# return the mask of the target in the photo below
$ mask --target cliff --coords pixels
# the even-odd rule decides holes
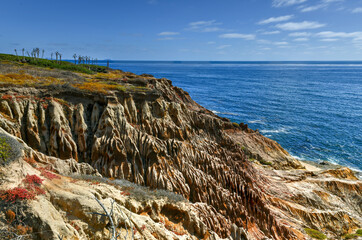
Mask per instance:
[[[36,239],[56,239],[61,236],[65,239],[109,239],[109,222],[106,217],[92,213],[103,212],[94,195],[110,209],[113,205],[117,229],[130,237],[150,239],[309,239],[313,233],[309,229],[317,230],[333,240],[352,233],[362,226],[362,184],[348,168],[325,170],[314,168],[291,157],[279,144],[242,124],[238,125],[216,115],[194,102],[187,92],[172,85],[171,80],[157,79],[150,75],[138,75],[118,70],[90,74],[34,67],[29,65],[2,62],[0,69],[0,135],[10,150],[0,169],[3,212],[0,219],[2,225],[15,227],[19,225],[32,227]],[[19,200],[12,206],[6,202],[5,191],[19,186],[26,187],[26,176],[36,175],[46,180],[41,185],[45,192],[29,200]],[[16,219],[9,222],[8,209],[15,213]],[[55,175],[48,179],[48,173]],[[19,154],[13,154],[16,148]],[[113,198],[115,203],[110,205]]]

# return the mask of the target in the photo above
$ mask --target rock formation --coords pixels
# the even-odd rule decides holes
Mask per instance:
[[[317,229],[333,239],[352,232],[362,227],[362,184],[348,168],[329,170],[313,169],[290,156],[279,144],[242,124],[238,126],[202,107],[192,100],[188,93],[172,85],[169,79],[157,79],[148,75],[139,76],[129,73],[122,73],[123,81],[127,89],[111,89],[105,92],[91,91],[63,85],[59,87],[49,86],[36,87],[4,84],[0,86],[0,131],[23,140],[24,151],[23,157],[1,168],[3,190],[20,183],[27,174],[39,175],[39,171],[25,162],[22,158],[34,158],[38,165],[45,166],[62,175],[61,179],[44,181],[47,194],[29,202],[27,210],[31,216],[28,225],[40,232],[48,231],[45,235],[39,234],[38,239],[56,239],[58,233],[66,239],[84,238],[95,239],[108,239],[107,222],[103,217],[86,214],[102,210],[93,198],[94,194],[106,204],[112,199],[116,200],[117,215],[132,213],[137,234],[147,239],[186,239],[186,236],[196,239],[309,239],[306,228]],[[151,189],[161,189],[181,195],[189,201],[170,202],[165,198],[149,200],[136,200],[123,194],[120,186],[103,182],[98,185],[90,185],[83,181],[74,183],[70,174],[85,175],[97,175],[114,180],[123,179]],[[125,231],[125,217],[118,225]],[[47,216],[43,214],[42,208],[50,209]],[[173,226],[167,228],[165,222]]]

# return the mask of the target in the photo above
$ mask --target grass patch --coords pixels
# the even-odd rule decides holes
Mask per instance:
[[[109,184],[118,187],[123,191],[122,195],[128,196],[141,201],[154,200],[162,198],[167,198],[168,201],[173,203],[180,202],[189,201],[182,196],[182,195],[171,192],[166,190],[158,189],[153,189],[153,190],[148,187],[139,185],[136,184],[123,179],[110,179],[102,177],[87,175],[69,175],[75,180],[82,180],[91,182],[91,185],[97,185],[101,183]]]
[[[109,69],[103,66],[82,64],[77,65],[70,62],[41,59],[25,58],[7,54],[0,54],[0,84],[5,86],[12,85],[20,85],[32,87],[44,87],[52,89],[64,89],[79,90],[87,92],[93,92],[106,94],[110,91],[131,92],[148,92],[152,90],[148,86],[148,79],[134,74],[117,70]]]
[[[357,239],[358,237],[362,237],[362,229],[359,229],[355,232],[357,233],[352,234],[348,234],[342,237],[345,239]]]
[[[12,161],[18,158],[22,155],[22,151],[23,147],[22,146],[16,139],[5,134],[4,133],[0,133],[0,164],[3,165],[8,164]]]
[[[348,234],[344,236],[344,239],[356,239],[360,236],[362,235],[356,234]]]
[[[23,64],[27,64],[42,67],[54,69],[60,69],[70,71],[83,73],[92,74],[99,72],[103,72],[104,73],[108,72],[107,67],[95,65],[85,64],[79,64],[77,65],[73,63],[65,61],[60,61],[44,59],[39,58],[35,59],[30,57],[17,56],[9,54],[0,54],[0,61],[4,61],[17,62]]]
[[[10,145],[9,145],[4,137],[0,137],[0,158],[3,162],[7,162],[8,159],[10,155]]]
[[[259,162],[263,165],[266,165],[271,166],[272,164],[272,162],[267,161],[263,159],[262,158]]]
[[[308,228],[306,228],[304,229],[309,236],[315,239],[319,239],[322,240],[327,238],[326,235],[321,232],[320,231]]]

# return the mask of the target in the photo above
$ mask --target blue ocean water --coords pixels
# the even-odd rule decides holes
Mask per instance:
[[[362,170],[362,62],[178,62],[110,61],[110,67],[132,72],[139,74],[146,73],[151,74],[158,78],[165,77],[173,81],[174,85],[180,87],[189,92],[191,96],[195,101],[219,115],[228,118],[232,121],[247,123],[253,129],[258,129],[264,135],[278,142],[295,157],[306,160],[319,161],[324,160],[348,166],[357,170]]]

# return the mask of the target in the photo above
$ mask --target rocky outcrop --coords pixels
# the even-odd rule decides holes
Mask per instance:
[[[324,172],[305,170],[302,164],[287,153],[280,145],[243,125],[236,126],[226,119],[221,118],[194,102],[186,92],[176,87],[168,79],[158,79],[148,76],[139,78],[150,91],[111,91],[107,94],[102,94],[64,88],[57,89],[13,87],[0,89],[0,93],[4,96],[0,101],[0,126],[10,134],[19,137],[33,149],[37,160],[60,168],[59,160],[89,164],[103,176],[116,179],[123,179],[155,189],[163,189],[180,194],[193,203],[192,207],[206,230],[196,234],[204,237],[207,229],[222,238],[231,237],[235,239],[302,239],[307,238],[304,227],[322,230],[329,236],[338,236],[348,233],[361,226],[361,182],[352,177],[352,173],[347,170]],[[255,163],[248,161],[255,159]]]

